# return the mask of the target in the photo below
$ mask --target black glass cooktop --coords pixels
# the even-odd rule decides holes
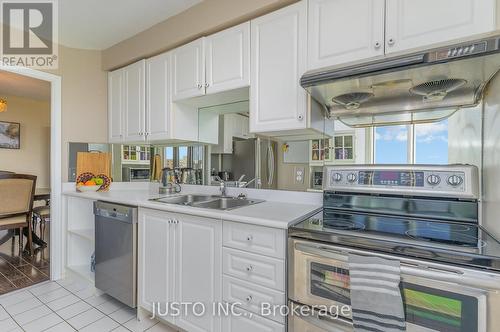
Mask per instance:
[[[291,236],[310,238],[346,245],[418,257],[435,259],[450,262],[492,268],[500,270],[500,243],[481,227],[475,224],[463,222],[457,223],[440,221],[429,219],[406,218],[395,216],[347,212],[331,209],[324,209],[323,211],[306,220],[299,223],[291,228],[290,232]]]

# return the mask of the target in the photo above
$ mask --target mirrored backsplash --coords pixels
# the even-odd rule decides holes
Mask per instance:
[[[119,182],[156,181],[165,183],[170,182],[218,186],[222,180],[229,186],[300,191],[321,191],[323,184],[323,165],[371,164],[446,164],[459,163],[476,165],[481,170],[482,132],[482,108],[460,110],[442,121],[409,125],[397,125],[363,128],[352,128],[337,120],[325,119],[325,131],[315,136],[270,138],[249,133],[248,102],[235,103],[199,109],[199,138],[203,142],[147,145],[127,144],[103,144],[69,143],[69,181],[75,181],[77,174],[77,152],[108,153],[112,179]]]

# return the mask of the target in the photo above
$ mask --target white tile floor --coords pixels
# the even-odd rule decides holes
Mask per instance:
[[[0,296],[0,332],[16,331],[37,332],[45,331],[50,332],[67,332],[71,331],[100,332],[112,331],[117,332],[140,332],[144,331],[153,332],[173,332],[175,331],[154,320],[145,319],[139,322],[136,318],[135,311],[131,309],[96,289],[90,282],[75,276],[70,276],[65,279],[55,282],[48,281],[37,285]]]

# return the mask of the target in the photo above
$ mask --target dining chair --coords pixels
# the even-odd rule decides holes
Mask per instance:
[[[31,255],[33,255],[32,230],[32,218],[33,202],[37,177],[32,175],[18,174],[0,174],[0,230],[19,229],[19,250],[21,256],[23,249],[23,228],[28,227],[28,243]]]
[[[36,226],[38,222],[39,224],[40,234],[39,238],[43,241],[45,241],[44,236],[46,225],[50,220],[50,204],[46,204],[48,205],[38,206],[33,208],[33,228],[36,234]]]

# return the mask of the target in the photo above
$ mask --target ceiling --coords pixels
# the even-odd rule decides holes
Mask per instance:
[[[30,99],[50,101],[51,93],[51,87],[49,82],[0,70],[0,98],[4,98],[6,95],[10,95],[22,97]]]
[[[59,2],[59,44],[74,48],[103,50],[139,33],[201,2],[201,0],[86,0],[64,0]]]

